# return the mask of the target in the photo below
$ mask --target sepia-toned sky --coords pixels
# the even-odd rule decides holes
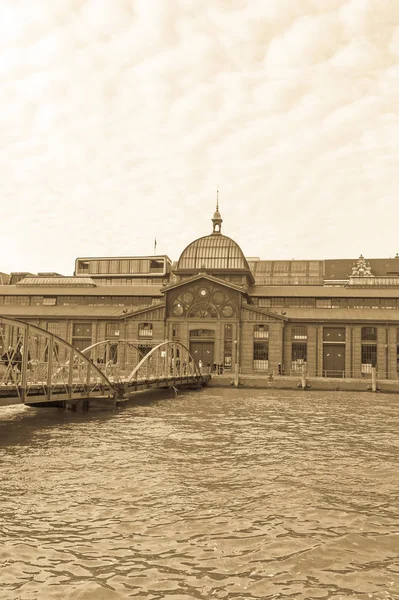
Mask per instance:
[[[210,232],[218,185],[224,232],[238,242],[246,255],[266,259],[357,258],[361,252],[368,258],[394,256],[399,250],[398,229],[399,147],[399,2],[390,0],[0,0],[0,141],[1,271],[54,271],[71,275],[76,256],[113,256],[153,254],[156,236],[158,253],[177,259],[187,243]]]

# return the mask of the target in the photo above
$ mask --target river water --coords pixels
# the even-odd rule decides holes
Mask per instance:
[[[70,413],[55,409],[29,409],[19,406],[0,407],[0,600],[39,600],[192,599],[382,599],[399,599],[399,395],[220,389],[209,388],[196,392],[157,395],[113,413]]]

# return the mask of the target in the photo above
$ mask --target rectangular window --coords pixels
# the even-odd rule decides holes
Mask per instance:
[[[271,307],[274,308],[280,307],[284,307],[284,298],[280,297],[274,297],[276,298],[271,298]]]
[[[119,325],[118,323],[112,323],[112,322],[106,324],[106,338],[116,338],[120,336],[120,332]]]
[[[138,330],[138,334],[139,338],[152,338],[153,334],[153,325],[150,323],[139,323]]]
[[[346,298],[332,298],[331,301],[331,308],[348,308],[348,299]]]
[[[275,274],[282,275],[288,275],[290,264],[288,261],[274,261],[273,269],[273,273]]]
[[[43,297],[43,305],[46,306],[51,306],[56,305],[57,301],[57,298],[55,297]]]
[[[269,327],[268,325],[260,324],[256,324],[258,325],[254,325],[254,338],[269,338]]]
[[[164,264],[162,260],[151,260],[150,263],[150,273],[163,273],[164,269]]]
[[[261,307],[265,307],[267,308],[272,306],[272,299],[270,298],[259,298],[258,302],[258,306]]]
[[[98,273],[103,274],[108,274],[109,272],[109,260],[101,260],[99,261],[98,262]]]
[[[316,298],[316,308],[331,308],[332,306],[332,302],[331,298]]]
[[[362,341],[377,341],[377,328],[375,327],[362,327],[361,336]]]
[[[372,366],[376,366],[377,358],[377,346],[374,344],[368,344],[362,345],[361,354],[361,373],[371,373]]]
[[[317,261],[309,261],[308,265],[309,267],[309,275],[312,276],[318,276],[322,275],[322,264],[324,263]]]
[[[291,369],[294,371],[301,371],[303,367],[307,360],[307,343],[305,342],[299,343],[301,342],[296,342],[292,344],[292,354]]]
[[[307,340],[307,326],[299,326],[297,325],[292,327],[292,340]]]
[[[90,265],[89,261],[79,261],[78,264],[78,274],[88,274]]]
[[[253,346],[253,370],[268,370],[268,342],[264,342],[254,341]]]
[[[291,266],[291,273],[293,274],[295,273],[306,274],[307,264],[305,261],[292,261]]]
[[[47,325],[47,331],[58,336],[62,335],[61,334],[61,323],[57,321],[52,321],[54,322],[48,322]]]
[[[297,297],[293,298],[286,298],[285,301],[285,307],[294,308],[314,308],[315,304],[315,302],[314,298],[308,298]]]
[[[223,364],[226,369],[232,369],[232,361],[233,359],[232,354],[233,350],[232,333],[232,324],[225,324],[224,329],[224,359]]]
[[[180,337],[180,324],[176,323],[173,323],[172,326],[172,338],[175,339]]]
[[[29,296],[25,296],[18,295],[14,296],[5,296],[4,299],[4,304],[9,305],[15,304],[20,305],[29,305],[30,301],[30,300]]]
[[[364,308],[364,299],[362,298],[349,298],[348,301],[348,307],[351,308]]]
[[[380,304],[381,308],[392,309],[396,309],[397,307],[397,302],[396,298],[381,298],[380,300]]]

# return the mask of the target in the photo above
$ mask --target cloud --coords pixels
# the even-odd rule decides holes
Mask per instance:
[[[385,206],[385,214],[375,211],[367,224],[357,229],[356,238],[366,255],[390,254],[397,238],[393,220],[385,217],[398,185],[398,88],[399,8],[387,0],[237,0],[195,2],[191,0],[29,0],[2,1],[0,8],[0,75],[2,79],[0,125],[0,192],[5,209],[4,246],[12,249],[1,270],[18,270],[71,272],[76,255],[125,255],[151,252],[155,234],[160,248],[175,259],[191,240],[210,232],[216,189],[219,184],[224,233],[238,240],[247,254],[273,258],[347,256],[354,250],[353,229],[365,207]],[[378,248],[372,234],[373,227],[386,233]],[[49,244],[39,244],[45,230]]]

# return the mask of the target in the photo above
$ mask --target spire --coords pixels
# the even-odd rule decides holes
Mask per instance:
[[[213,234],[220,234],[221,232],[221,225],[223,221],[223,220],[219,211],[219,191],[217,188],[216,209],[212,218],[213,228]]]

